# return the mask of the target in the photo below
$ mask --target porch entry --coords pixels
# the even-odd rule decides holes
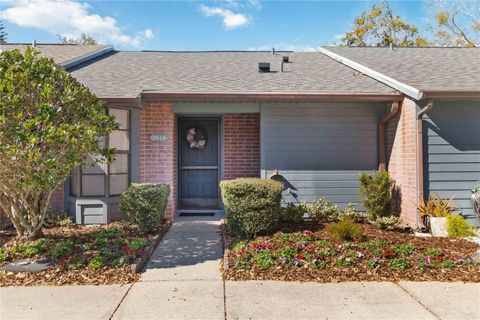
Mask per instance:
[[[219,181],[220,178],[219,129],[220,118],[199,118],[183,117],[178,119],[178,141],[179,197],[178,201],[179,209],[216,209],[220,207]]]

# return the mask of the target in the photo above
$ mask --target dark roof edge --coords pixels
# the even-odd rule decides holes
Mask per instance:
[[[474,91],[460,91],[462,90],[456,91],[430,91],[426,90],[428,91],[424,91],[424,98],[429,99],[438,99],[442,100],[455,99],[461,99],[465,100],[474,99],[480,99],[480,90]]]
[[[213,93],[204,93],[200,92],[196,93],[168,92],[170,93],[150,91],[145,90],[140,93],[140,97],[142,101],[293,101],[327,101],[331,100],[340,101],[373,102],[387,102],[402,99],[403,95],[398,92],[394,92],[389,94],[363,93],[322,93],[300,92],[283,93],[263,92],[245,93],[247,92]]]
[[[113,46],[109,45],[89,53],[64,62],[60,64],[59,65],[65,69],[67,69],[67,70],[84,63],[88,61],[92,60],[113,51]]]
[[[416,100],[421,100],[423,97],[423,92],[416,88],[402,82],[396,80],[392,78],[374,70],[364,65],[344,57],[340,55],[330,51],[324,48],[320,47],[319,52],[335,60],[372,78],[403,93],[408,96]]]

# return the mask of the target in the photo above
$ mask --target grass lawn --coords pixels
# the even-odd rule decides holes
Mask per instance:
[[[4,271],[0,271],[0,286],[50,285],[79,284],[121,284],[134,282],[138,279],[139,275],[131,271],[131,263],[140,256],[155,234],[142,235],[135,227],[118,222],[107,225],[90,226],[70,225],[53,227],[44,229],[44,237],[35,241],[29,241],[17,238],[14,230],[0,231],[0,266],[21,259],[40,259],[47,258],[53,261],[53,265],[45,271],[36,273],[28,272],[17,273]]]
[[[403,280],[426,281],[455,281],[476,282],[480,281],[480,265],[471,259],[477,249],[477,244],[461,239],[457,239],[430,237],[424,238],[400,231],[385,231],[364,222],[360,226],[363,235],[360,239],[353,241],[332,240],[327,232],[328,224],[313,231],[315,225],[298,227],[295,231],[287,231],[261,236],[249,241],[230,239],[230,250],[228,254],[228,269],[224,271],[224,278],[231,280],[273,280],[330,282],[343,281],[396,281]]]

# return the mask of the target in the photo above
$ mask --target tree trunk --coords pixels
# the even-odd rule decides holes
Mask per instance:
[[[3,190],[0,196],[0,206],[11,220],[17,231],[18,236],[30,239],[36,239],[43,236],[42,229],[44,225],[49,206],[50,199],[53,191],[46,191],[46,198],[44,191],[27,192],[16,194]]]

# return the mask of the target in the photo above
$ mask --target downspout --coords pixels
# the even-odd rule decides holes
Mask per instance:
[[[385,127],[388,122],[398,113],[400,105],[399,101],[393,101],[392,104],[390,111],[382,118],[379,124],[379,171],[386,171],[386,158],[385,133]]]
[[[419,226],[419,218],[418,207],[424,196],[424,186],[423,153],[423,116],[429,112],[433,107],[433,100],[428,100],[427,105],[418,112],[416,120],[417,134],[416,140],[417,154],[417,202],[416,219],[417,229]]]

